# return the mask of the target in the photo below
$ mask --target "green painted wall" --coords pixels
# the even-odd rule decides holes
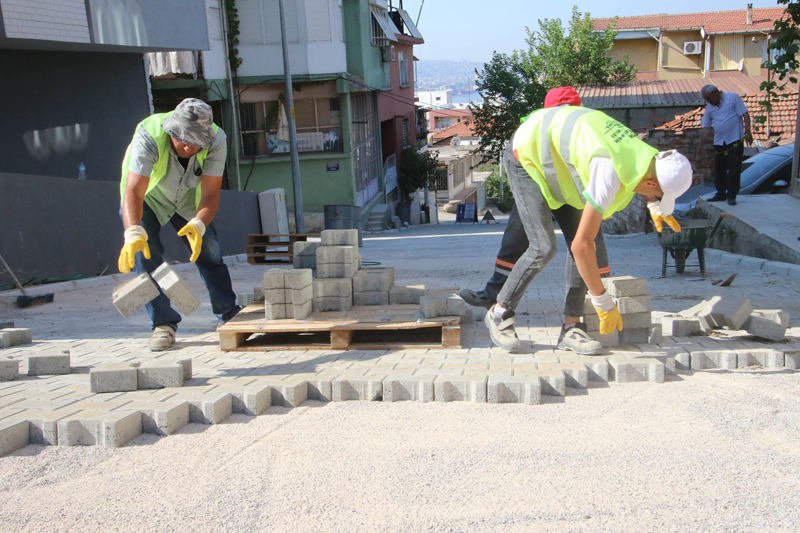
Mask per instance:
[[[371,45],[372,37],[371,29],[372,17],[368,0],[343,0],[345,40],[347,65],[349,73],[362,79],[369,88],[363,87],[362,90],[372,90],[390,87],[389,64],[381,63],[381,54],[380,47]]]

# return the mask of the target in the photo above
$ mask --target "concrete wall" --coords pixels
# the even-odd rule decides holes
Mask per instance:
[[[85,162],[88,179],[118,182],[124,152],[133,135],[136,124],[150,114],[142,55],[92,52],[49,52],[0,49],[0,63],[7,74],[0,85],[0,114],[3,126],[0,130],[0,172],[77,178],[79,163]]]
[[[637,129],[658,126],[670,121],[674,120],[676,116],[684,114],[697,108],[697,106],[680,106],[676,107],[629,108],[607,109],[600,110],[632,129]]]
[[[381,48],[371,44],[371,29],[372,17],[368,0],[343,0],[346,51],[347,71],[352,74],[363,79],[364,83],[373,89],[362,88],[366,90],[382,89],[390,86],[390,64],[381,62]]]
[[[117,263],[120,250],[123,244],[123,228],[119,213],[119,183],[104,181],[85,181],[41,176],[0,173],[0,244],[0,252],[18,277],[35,277],[39,278],[82,275],[89,276],[97,275],[107,267],[106,274],[118,272]],[[214,223],[220,238],[224,256],[244,253],[248,233],[261,233],[257,194],[222,191],[220,207]],[[166,247],[165,259],[187,261],[190,256],[170,225],[162,230],[162,241]],[[0,274],[0,285],[12,281],[8,274]]]
[[[619,39],[614,41],[614,45],[610,53],[612,60],[615,61],[623,60],[625,55],[628,55],[630,63],[636,66],[639,72],[649,72],[658,70],[658,41],[650,37],[643,39]]]

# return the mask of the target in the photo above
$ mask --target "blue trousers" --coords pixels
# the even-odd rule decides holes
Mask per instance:
[[[213,312],[221,322],[227,321],[238,313],[241,309],[236,303],[236,296],[233,290],[229,271],[222,259],[221,249],[213,223],[207,226],[203,239],[201,251],[196,264],[209,294]],[[135,270],[137,274],[146,273],[150,274],[163,263],[163,254],[164,250],[160,237],[161,226],[154,212],[145,202],[143,206],[143,213],[141,225],[147,233],[151,257],[148,261],[141,253],[137,253],[135,260],[136,265]],[[159,289],[160,295],[145,306],[153,328],[166,324],[176,330],[182,316],[172,308],[168,297]],[[183,217],[176,214],[168,221],[177,232],[188,223]],[[186,237],[182,237],[185,246],[191,251],[190,243]]]

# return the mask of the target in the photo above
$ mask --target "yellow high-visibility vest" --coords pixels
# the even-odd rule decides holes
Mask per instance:
[[[610,158],[623,185],[609,207],[603,213],[604,220],[628,205],[633,197],[635,187],[641,182],[658,150],[639,140],[631,130],[602,112],[576,106],[566,106],[538,110],[523,119],[512,140],[512,146],[515,156],[541,189],[550,209],[556,209],[566,204],[582,210],[588,197],[583,192],[589,181],[589,163],[596,154]]]

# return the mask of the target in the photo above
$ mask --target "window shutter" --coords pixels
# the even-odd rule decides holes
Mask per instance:
[[[236,6],[238,11],[239,29],[239,40],[241,44],[263,44],[263,38],[261,18],[261,4],[260,0],[236,0]]]
[[[729,35],[727,36],[718,36],[714,38],[714,61],[713,70],[741,70],[744,56],[744,37],[741,35]]]
[[[308,36],[309,42],[316,41],[331,41],[331,21],[329,0],[305,0],[305,5],[307,18]]]

